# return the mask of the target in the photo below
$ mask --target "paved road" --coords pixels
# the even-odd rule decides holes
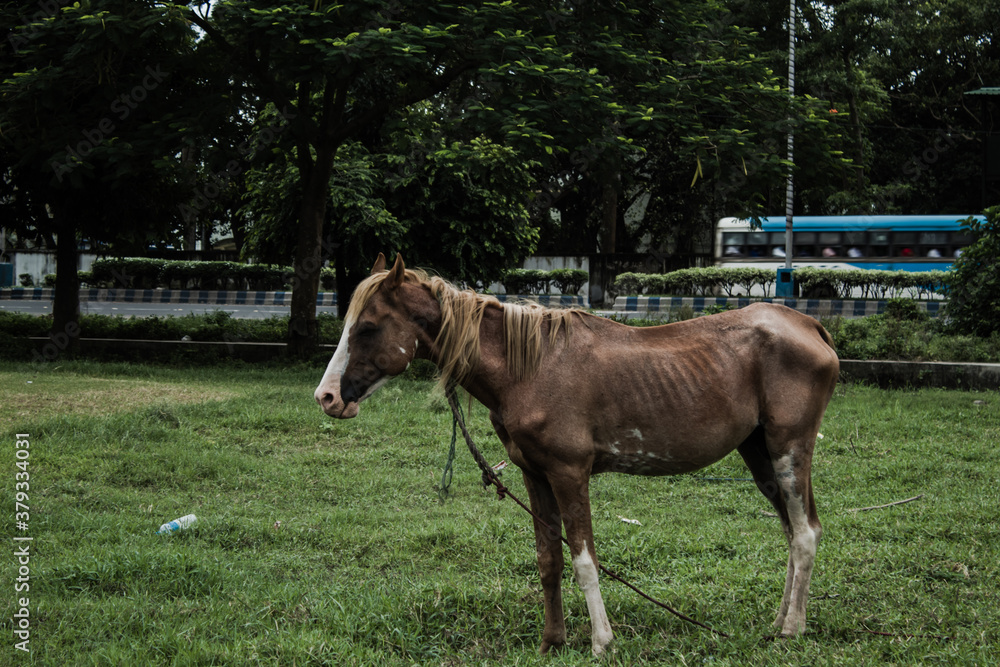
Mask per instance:
[[[222,310],[235,318],[246,319],[264,319],[276,316],[288,316],[289,306],[229,305],[201,304],[169,304],[85,301],[80,304],[82,314],[101,314],[127,317],[172,316],[209,313]],[[52,313],[52,302],[45,301],[0,300],[0,311],[33,313],[39,315]],[[336,314],[337,310],[335,306],[318,306],[316,312]]]

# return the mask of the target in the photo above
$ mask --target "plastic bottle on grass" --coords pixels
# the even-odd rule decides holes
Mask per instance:
[[[169,534],[186,529],[194,525],[198,518],[193,514],[190,514],[163,524],[157,532],[159,535]]]

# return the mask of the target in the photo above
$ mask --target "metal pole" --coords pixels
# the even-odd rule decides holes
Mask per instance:
[[[793,235],[794,183],[793,169],[794,165],[794,132],[791,122],[791,113],[789,119],[790,123],[787,141],[787,159],[789,163],[789,171],[786,186],[786,232],[785,247],[786,253],[785,266],[788,270],[792,269],[793,249]],[[789,53],[788,84],[790,103],[795,94],[795,44],[796,22],[796,5],[795,0],[790,0],[789,27]]]

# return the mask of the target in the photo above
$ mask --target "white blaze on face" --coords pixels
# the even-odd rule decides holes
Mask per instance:
[[[358,403],[353,403],[346,407],[340,394],[340,384],[341,378],[347,367],[350,355],[348,342],[350,332],[355,320],[348,318],[345,322],[342,336],[323,376],[314,393],[317,401],[328,415],[339,418],[350,418],[356,416],[358,412]]]

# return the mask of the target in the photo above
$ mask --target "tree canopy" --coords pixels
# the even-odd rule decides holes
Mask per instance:
[[[185,74],[193,65],[188,57],[193,36],[178,12],[169,12],[149,2],[108,0],[94,3],[5,3],[0,13],[7,37],[0,60],[0,155],[1,159],[0,202],[6,225],[22,236],[40,236],[56,246],[58,267],[53,329],[62,332],[78,319],[77,244],[81,238],[133,252],[142,252],[154,240],[169,235],[176,221],[170,205],[185,190],[176,155],[183,143],[176,122],[189,113],[197,95]]]
[[[5,3],[0,13],[0,161],[0,207],[17,235],[68,248],[87,238],[112,252],[141,252],[152,243],[184,242],[224,225],[249,259],[293,265],[293,315],[288,338],[298,352],[307,352],[317,343],[315,305],[321,266],[335,265],[342,308],[377,251],[404,251],[409,263],[426,264],[460,281],[486,284],[533,252],[584,254],[660,249],[685,256],[720,216],[771,214],[783,207],[785,134],[796,131],[796,213],[975,212],[979,191],[967,186],[977,172],[988,123],[962,93],[1000,80],[1000,58],[994,38],[1000,7],[966,0],[799,0],[798,92],[793,100],[786,93],[787,2],[776,0],[656,0],[646,3],[566,1],[416,2],[237,1],[183,2],[84,0],[78,3]],[[76,289],[60,269],[59,294]],[[60,317],[65,323],[75,305],[69,297]]]

